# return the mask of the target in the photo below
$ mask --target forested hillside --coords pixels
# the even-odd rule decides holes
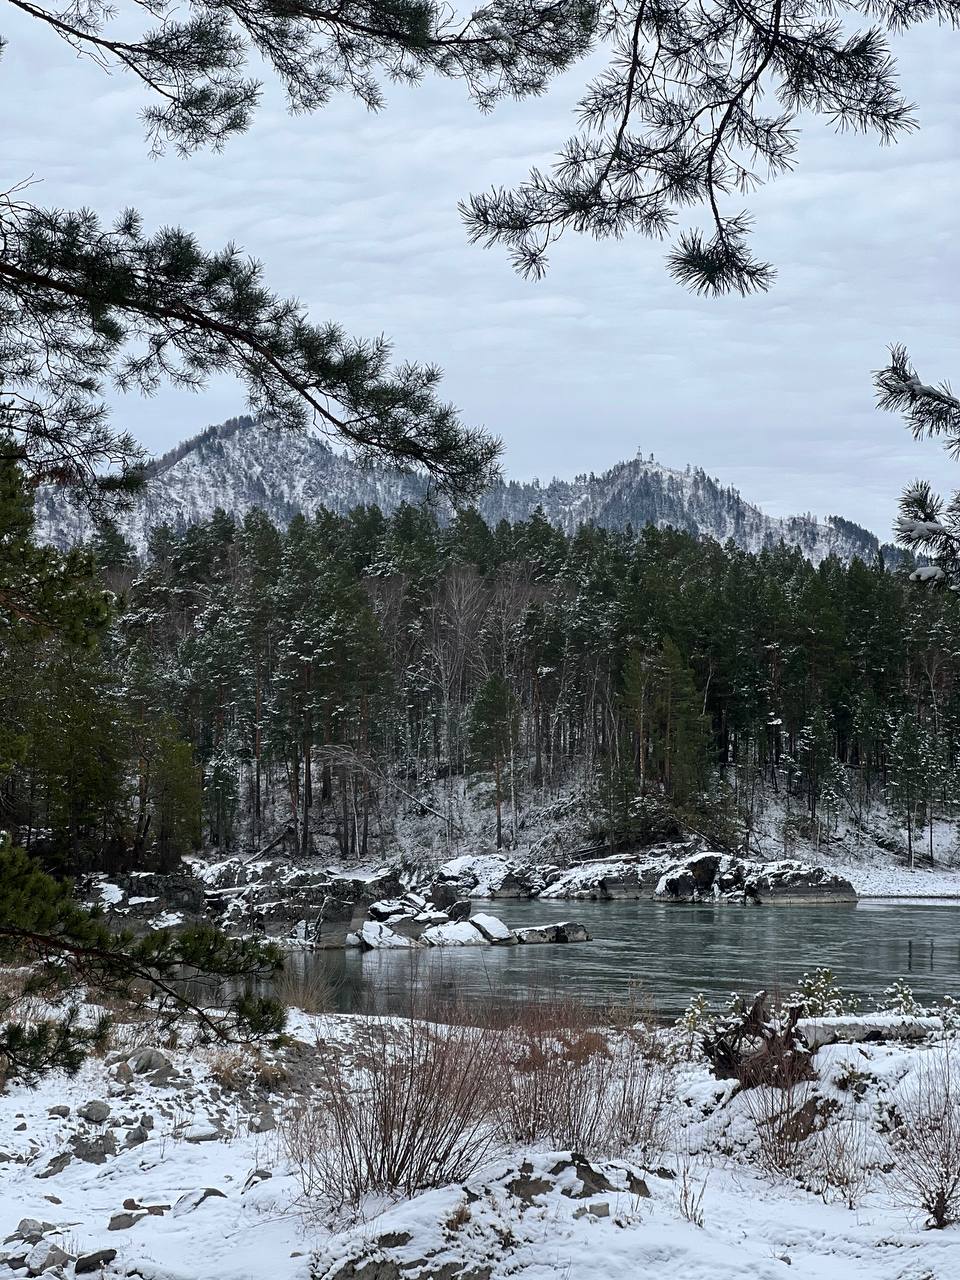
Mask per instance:
[[[617,847],[693,829],[724,847],[743,849],[764,806],[779,804],[796,830],[828,833],[839,818],[855,821],[881,800],[907,820],[911,851],[922,857],[933,816],[952,813],[960,732],[960,605],[955,594],[922,589],[875,563],[829,557],[815,567],[794,547],[753,553],[673,529],[614,533],[588,525],[567,536],[542,516],[491,527],[469,510],[444,527],[424,509],[403,505],[390,517],[373,507],[295,517],[282,529],[256,510],[239,523],[222,511],[181,534],[158,526],[141,562],[115,530],[105,529],[90,546],[104,585],[117,596],[113,620],[99,642],[74,642],[64,630],[8,629],[2,711],[9,765],[3,785],[4,820],[26,847],[80,867],[172,866],[196,847],[258,849],[284,834],[288,850],[339,852],[349,859],[418,851],[398,847],[395,822],[401,813],[417,812],[442,840],[456,835],[457,797],[470,788],[485,846],[514,843],[529,811],[576,797],[579,842]]]
[[[286,526],[295,514],[314,515],[321,507],[344,515],[357,505],[375,505],[390,515],[404,502],[418,504],[429,495],[436,498],[426,477],[378,465],[359,466],[315,433],[283,431],[242,417],[210,428],[156,460],[147,468],[147,483],[120,528],[142,555],[155,525],[168,522],[177,533],[209,520],[218,506],[238,520],[253,510],[263,510],[276,525]],[[703,534],[754,551],[786,541],[817,562],[830,554],[871,559],[881,547],[875,535],[839,515],[820,522],[808,515],[774,519],[699,468],[673,469],[640,454],[599,474],[587,474],[568,480],[493,483],[477,499],[478,510],[488,523],[529,520],[536,510],[569,535],[588,522],[610,530],[638,529],[649,523]],[[37,494],[38,531],[42,539],[64,548],[89,536],[93,528],[87,516],[65,499],[62,490],[47,487]],[[443,523],[453,517],[451,506],[437,498],[437,514]],[[882,548],[889,561],[900,559],[896,547]]]

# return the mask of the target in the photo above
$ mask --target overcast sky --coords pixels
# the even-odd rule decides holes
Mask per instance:
[[[412,90],[389,88],[387,110],[375,116],[345,97],[313,117],[289,118],[277,93],[269,94],[252,130],[218,154],[150,159],[137,115],[145,100],[130,79],[103,74],[14,10],[7,10],[2,34],[10,40],[0,65],[3,186],[35,174],[37,203],[67,207],[90,206],[109,218],[126,204],[140,208],[150,228],[174,222],[193,230],[210,250],[232,239],[265,263],[271,287],[306,301],[315,320],[335,318],[356,335],[391,335],[398,357],[435,362],[445,370],[445,390],[467,419],[503,437],[506,473],[522,479],[600,470],[640,449],[671,465],[698,464],[772,513],[842,514],[888,536],[899,489],[918,473],[946,487],[958,479],[935,443],[914,443],[896,417],[875,411],[870,377],[892,340],[906,342],[923,377],[933,381],[956,371],[960,312],[960,147],[960,35],[930,27],[899,42],[904,89],[920,105],[921,130],[891,149],[861,137],[839,137],[818,121],[805,127],[797,171],[749,200],[757,219],[756,252],[778,264],[780,280],[766,297],[716,300],[691,296],[670,281],[663,268],[665,246],[638,238],[601,244],[570,234],[552,250],[552,269],[539,284],[517,279],[502,252],[469,247],[456,211],[457,198],[495,183],[514,184],[568,135],[585,68],[569,73],[545,99],[502,106],[489,118],[474,111],[460,86],[433,82]],[[241,389],[223,380],[199,396],[167,392],[148,402],[126,396],[116,417],[155,452],[244,408]]]

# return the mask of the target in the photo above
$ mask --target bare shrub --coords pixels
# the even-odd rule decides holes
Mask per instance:
[[[821,1101],[813,1092],[807,1081],[789,1081],[781,1087],[761,1085],[745,1090],[743,1097],[756,1139],[756,1162],[763,1171],[773,1177],[801,1177],[806,1167],[806,1143],[823,1118]]]
[[[858,1206],[869,1189],[874,1176],[874,1168],[871,1159],[873,1132],[868,1123],[855,1115],[833,1116],[826,1123],[812,1134],[807,1155],[810,1187],[827,1203],[839,1199],[852,1211]]]
[[[917,1069],[897,1093],[892,1130],[886,1135],[894,1163],[891,1182],[894,1195],[904,1205],[927,1215],[927,1226],[942,1229],[960,1220],[960,1083],[958,1063],[946,1045],[918,1056]]]
[[[577,1002],[544,1004],[526,1006],[517,1021],[503,1036],[505,1082],[501,1102],[501,1125],[506,1140],[525,1143],[544,1141],[556,1149],[570,1149],[596,1155],[614,1155],[636,1147],[647,1153],[662,1147],[668,1107],[668,1075],[661,1062],[648,1060],[643,1054],[645,1031],[599,1027],[594,1016]]]
[[[352,1065],[338,1050],[318,1045],[317,1073],[322,1099],[292,1111],[282,1127],[287,1152],[298,1168],[305,1196],[334,1206],[357,1205],[368,1192],[403,1196],[470,1177],[494,1152],[499,1139],[490,1115],[498,1088],[498,1036],[472,1025],[437,1025],[423,1020],[374,1017],[365,1021]]]

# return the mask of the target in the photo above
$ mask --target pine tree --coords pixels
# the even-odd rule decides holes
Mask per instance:
[[[891,776],[889,786],[889,795],[894,806],[904,819],[906,827],[909,864],[912,870],[915,862],[914,837],[918,808],[926,791],[928,762],[926,756],[922,731],[916,716],[908,710],[900,715],[893,725],[889,747]]]
[[[918,567],[911,575],[913,581],[960,585],[960,491],[955,491],[947,502],[925,481],[917,480],[903,492],[896,528],[898,541],[907,548],[931,558],[935,563]],[[891,350],[891,361],[875,378],[879,407],[900,412],[915,438],[942,437],[945,450],[955,459],[960,451],[960,402],[946,381],[937,386],[922,382],[915,370],[904,347],[896,344]]]
[[[197,1039],[252,1040],[280,1034],[284,1021],[283,1008],[274,1000],[252,995],[248,984],[275,975],[282,965],[278,950],[271,945],[229,939],[211,928],[195,928],[175,935],[161,929],[141,938],[110,931],[101,919],[75,902],[68,885],[49,877],[24,851],[0,843],[0,962],[33,965],[27,993],[60,1002],[69,991],[77,1002],[62,1016],[26,1021],[9,1020],[0,1026],[0,1080],[33,1079],[51,1069],[77,1070],[88,1050],[102,1038],[107,1028],[103,1019],[92,1028],[78,1021],[76,1007],[84,989],[92,1000],[109,997],[126,1001],[145,1000],[159,1026],[188,1022]],[[201,1001],[182,980],[184,972],[196,972],[208,985],[207,1000]],[[240,988],[239,994],[230,995],[228,987]],[[11,1013],[9,1001],[0,1016]]]
[[[610,50],[609,63],[588,86],[579,104],[580,132],[567,140],[550,170],[535,169],[515,190],[496,189],[470,198],[462,212],[473,240],[505,246],[516,268],[525,275],[542,275],[549,246],[567,230],[621,238],[629,229],[660,240],[690,206],[705,205],[709,228],[682,231],[668,259],[672,276],[681,283],[703,293],[749,292],[770,287],[774,266],[754,258],[749,248],[750,215],[727,200],[792,167],[799,142],[798,117],[811,110],[843,128],[871,131],[889,143],[915,127],[912,109],[899,88],[889,37],[923,21],[950,21],[950,0],[907,0],[870,6],[871,26],[858,31],[850,28],[866,11],[858,0],[776,0],[717,0],[655,5],[636,0],[620,8],[601,11]]]
[[[470,708],[469,727],[470,750],[477,763],[493,770],[496,819],[496,846],[499,850],[503,845],[502,807],[504,796],[504,771],[513,758],[518,727],[518,709],[510,687],[502,675],[494,673],[487,677],[477,691]]]

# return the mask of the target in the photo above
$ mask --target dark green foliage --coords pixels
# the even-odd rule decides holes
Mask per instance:
[[[252,1040],[281,1033],[285,1017],[278,1002],[251,994],[248,984],[274,976],[282,965],[279,951],[270,944],[228,938],[208,926],[175,933],[161,929],[142,937],[111,931],[100,917],[75,902],[69,884],[52,879],[25,851],[0,844],[0,962],[33,965],[26,993],[61,1002],[68,993],[74,1001],[82,988],[95,1000],[109,999],[139,1003],[152,1012],[158,1025],[169,1027],[188,1018],[196,1035],[203,1039]],[[8,1022],[0,1031],[0,1053],[3,1076],[31,1077],[55,1066],[75,1071],[86,1051],[104,1035],[106,1025],[85,1026],[78,1023],[75,1007],[68,1007],[62,1017],[38,1022]]]
[[[955,588],[960,582],[960,492],[955,491],[947,502],[926,481],[916,480],[903,493],[896,529],[900,544],[933,560],[933,564],[922,566],[914,572],[914,579],[921,582],[948,583]],[[903,346],[893,346],[889,365],[875,376],[879,407],[900,412],[915,438],[940,437],[948,454],[955,460],[960,456],[960,402],[946,381],[937,386],[921,382]]]
[[[188,19],[176,22],[167,3],[151,4],[142,16],[161,19],[157,27],[125,40],[111,30],[118,11],[103,0],[56,13],[16,0],[18,8],[49,25],[51,32],[108,70],[128,71],[158,100],[143,112],[150,140],[158,150],[171,140],[183,154],[207,144],[216,147],[248,126],[260,96],[260,85],[245,75],[249,59],[261,60],[281,80],[291,109],[299,113],[322,108],[336,92],[350,92],[374,110],[384,104],[379,79],[415,83],[427,73],[464,81],[478,105],[487,110],[502,97],[523,97],[542,92],[551,76],[588,48],[598,22],[597,6],[584,0],[562,0],[544,5],[533,0],[494,0],[463,16],[435,0],[353,0],[326,7],[299,0],[277,5],[255,0],[236,0],[228,7],[211,0],[197,0]]]
[[[509,767],[512,774],[519,721],[519,709],[507,680],[501,674],[493,673],[480,684],[469,710],[469,743],[471,755],[476,762],[492,771],[494,775],[496,822],[496,844],[499,849],[503,844],[502,821],[502,806],[504,795],[504,770]]]
[[[363,457],[387,457],[398,466],[423,468],[452,498],[472,497],[490,478],[499,446],[490,436],[462,425],[451,407],[437,400],[438,369],[410,364],[391,367],[389,343],[349,339],[336,324],[309,324],[299,302],[277,298],[263,283],[260,267],[231,245],[213,255],[203,251],[192,236],[173,227],[146,234],[137,214],[129,210],[107,228],[90,212],[43,211],[9,195],[0,197],[0,384],[10,395],[4,415],[17,447],[9,450],[35,480],[71,485],[95,513],[140,482],[143,461],[130,438],[111,434],[102,397],[106,385],[150,395],[162,381],[198,390],[212,374],[232,374],[244,384],[253,411],[293,430],[313,422]]]
[[[110,607],[105,593],[97,580],[91,555],[79,549],[63,554],[33,541],[33,502],[17,459],[18,452],[10,436],[0,433],[0,658],[7,657],[23,643],[32,643],[38,634],[54,632],[77,643],[89,643],[107,622]],[[0,427],[6,418],[0,409]]]
[[[913,109],[900,90],[889,37],[921,22],[956,23],[952,0],[899,0],[868,5],[858,0],[777,0],[772,4],[753,0],[678,0],[669,4],[632,0],[625,5],[601,7],[600,28],[612,47],[608,66],[590,83],[578,106],[580,132],[567,140],[549,171],[534,169],[520,187],[472,196],[462,210],[473,240],[506,246],[518,271],[538,277],[545,269],[548,247],[567,230],[617,238],[632,230],[659,240],[671,233],[690,206],[705,206],[710,226],[681,232],[668,256],[668,269],[678,282],[704,294],[747,293],[768,288],[775,276],[773,265],[754,259],[749,247],[750,214],[731,204],[765,180],[793,168],[802,113],[817,113],[839,129],[874,133],[887,143],[915,127]],[[864,15],[871,25],[856,29]]]

